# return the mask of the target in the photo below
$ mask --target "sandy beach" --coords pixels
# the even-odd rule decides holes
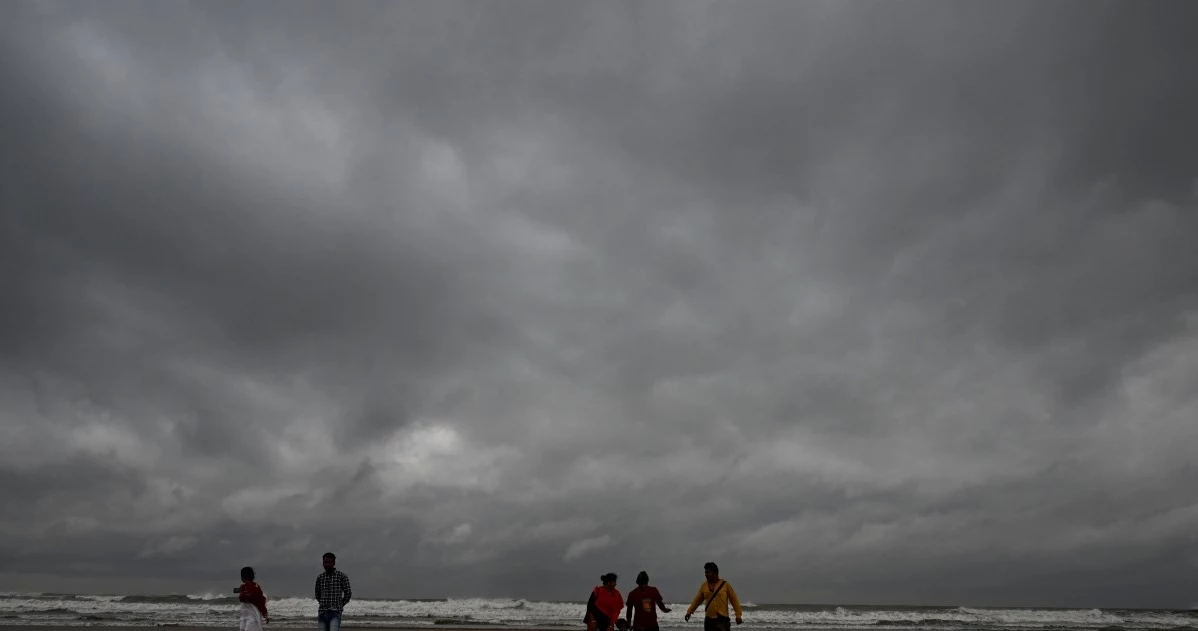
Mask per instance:
[[[115,631],[141,631],[152,628],[167,628],[173,631],[210,631],[214,629],[237,628],[236,620],[232,624],[220,626],[192,626],[165,624],[147,626],[94,624],[88,625],[54,626],[32,625],[6,625],[0,624],[0,628],[29,628],[41,631],[77,631],[82,628],[94,628]],[[430,627],[362,625],[355,625],[352,621],[348,621],[340,627],[346,629],[384,629],[394,631],[428,631]],[[266,631],[272,629],[292,629],[305,628],[316,629],[315,623],[285,622],[280,624],[272,623],[264,627]],[[486,627],[450,626],[437,626],[436,629],[446,631],[476,631]],[[520,631],[561,631],[553,630],[523,629]]]

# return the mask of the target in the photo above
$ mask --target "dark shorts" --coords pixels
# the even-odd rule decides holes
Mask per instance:
[[[719,616],[715,617],[705,617],[704,622],[704,631],[730,631],[731,627],[731,619],[723,616]]]

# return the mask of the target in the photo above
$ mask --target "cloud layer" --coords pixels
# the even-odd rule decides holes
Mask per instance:
[[[232,3],[10,3],[0,24],[1,148],[0,483],[0,584],[8,588],[218,586],[249,562],[281,590],[306,590],[323,551],[334,549],[362,592],[382,596],[496,595],[580,599],[601,572],[646,570],[681,599],[713,558],[750,601],[1188,606],[1198,512],[1192,444],[1198,437],[1198,123],[1198,93],[1187,79],[1198,7],[1100,2],[1033,4],[688,2],[327,5],[295,2],[278,11]]]

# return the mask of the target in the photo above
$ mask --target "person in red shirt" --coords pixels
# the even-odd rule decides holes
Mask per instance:
[[[255,575],[253,567],[242,567],[241,574],[242,584],[238,591],[238,599],[242,603],[240,615],[239,631],[261,631],[263,624],[269,622],[265,595],[260,585],[254,581]]]
[[[616,587],[617,577],[616,573],[609,573],[601,576],[601,585],[594,588],[587,604],[587,613],[585,619],[589,631],[614,631],[615,623],[620,616],[624,601]]]
[[[649,578],[647,572],[642,571],[637,574],[636,581],[637,587],[629,592],[626,604],[627,608],[626,618],[630,623],[633,631],[658,631],[657,611],[659,607],[663,613],[668,613],[672,610],[665,606],[662,596],[656,587],[649,585]]]

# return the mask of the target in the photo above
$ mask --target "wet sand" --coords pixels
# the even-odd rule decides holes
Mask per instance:
[[[64,626],[22,625],[6,625],[0,622],[0,629],[33,629],[39,631],[77,631],[81,629],[101,629],[113,631],[144,631],[148,629],[168,629],[172,631],[212,631],[216,629],[238,629],[235,619],[231,624],[216,626],[153,625],[145,626],[126,625],[88,624]],[[350,620],[340,626],[344,629],[384,629],[394,631],[451,631],[482,631],[494,627],[438,625],[431,627],[356,625]],[[271,631],[271,629],[317,629],[315,622],[306,623],[297,621],[273,623],[264,626],[264,631]],[[559,629],[547,630],[529,629],[520,629],[520,631],[562,631]]]

